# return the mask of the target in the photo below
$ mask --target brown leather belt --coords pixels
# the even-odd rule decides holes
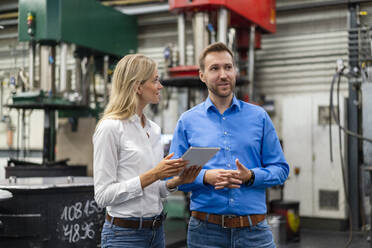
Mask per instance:
[[[125,228],[130,228],[139,229],[140,227],[140,220],[131,220],[122,218],[112,217],[110,215],[106,214],[106,219],[111,223],[112,218],[114,218],[113,222],[112,223],[117,226]],[[165,215],[155,219],[153,220],[144,220],[143,219],[141,228],[153,228],[151,229],[157,228],[161,226],[163,221],[166,218]]]
[[[242,216],[230,215],[222,215],[210,214],[202,212],[196,211],[192,211],[192,216],[200,220],[209,222],[210,223],[216,224],[220,225],[225,228],[240,228],[245,227],[254,226],[265,219],[266,215],[262,214],[258,214]],[[251,222],[250,222],[248,217],[250,217]]]

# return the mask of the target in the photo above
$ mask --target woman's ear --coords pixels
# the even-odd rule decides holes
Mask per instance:
[[[136,93],[140,95],[142,94],[142,85],[140,84],[139,83],[136,87]]]

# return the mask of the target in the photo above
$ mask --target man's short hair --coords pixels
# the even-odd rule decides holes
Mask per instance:
[[[204,71],[205,67],[205,59],[208,54],[214,52],[221,52],[225,51],[229,53],[233,60],[233,54],[231,50],[223,43],[221,42],[216,42],[218,43],[213,43],[206,47],[203,51],[199,57],[199,67],[201,71]]]

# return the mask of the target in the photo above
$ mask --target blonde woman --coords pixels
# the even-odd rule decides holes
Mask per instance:
[[[106,207],[106,218],[102,232],[101,247],[165,247],[163,224],[165,218],[161,198],[165,197],[171,192],[177,190],[178,185],[193,182],[201,168],[193,167],[185,169],[187,162],[180,159],[171,160],[173,153],[163,158],[163,148],[161,144],[160,127],[144,116],[143,110],[147,104],[157,104],[160,100],[160,91],[163,87],[160,83],[156,64],[152,59],[140,54],[126,55],[120,60],[115,69],[113,76],[111,96],[102,118],[98,124],[93,138],[94,150],[94,177],[95,199],[99,206]],[[161,180],[169,177],[173,178],[167,181]]]

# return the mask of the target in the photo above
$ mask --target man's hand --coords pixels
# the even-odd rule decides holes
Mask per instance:
[[[233,188],[240,188],[240,184],[242,184],[242,180],[238,177],[240,176],[238,171],[234,170],[214,169],[210,169],[212,170],[207,170],[204,176],[204,182],[210,184],[216,188],[214,189]]]
[[[237,158],[235,161],[237,167],[237,171],[238,171],[240,176],[239,177],[242,181],[244,183],[248,181],[251,178],[252,174],[251,176],[251,171],[242,164],[240,162]]]
[[[211,183],[215,188],[216,190],[226,188],[240,188],[240,184],[247,182],[251,177],[251,171],[242,164],[240,162],[237,158],[235,161],[237,168],[237,170],[230,170],[216,169],[217,171],[221,170],[225,172],[220,174],[214,177],[212,176],[217,172],[212,172],[208,173],[210,171],[216,171],[214,170],[208,170],[205,175],[205,179],[207,177],[207,173],[212,175],[210,175],[212,179],[209,179]],[[206,179],[205,181],[209,183]]]

